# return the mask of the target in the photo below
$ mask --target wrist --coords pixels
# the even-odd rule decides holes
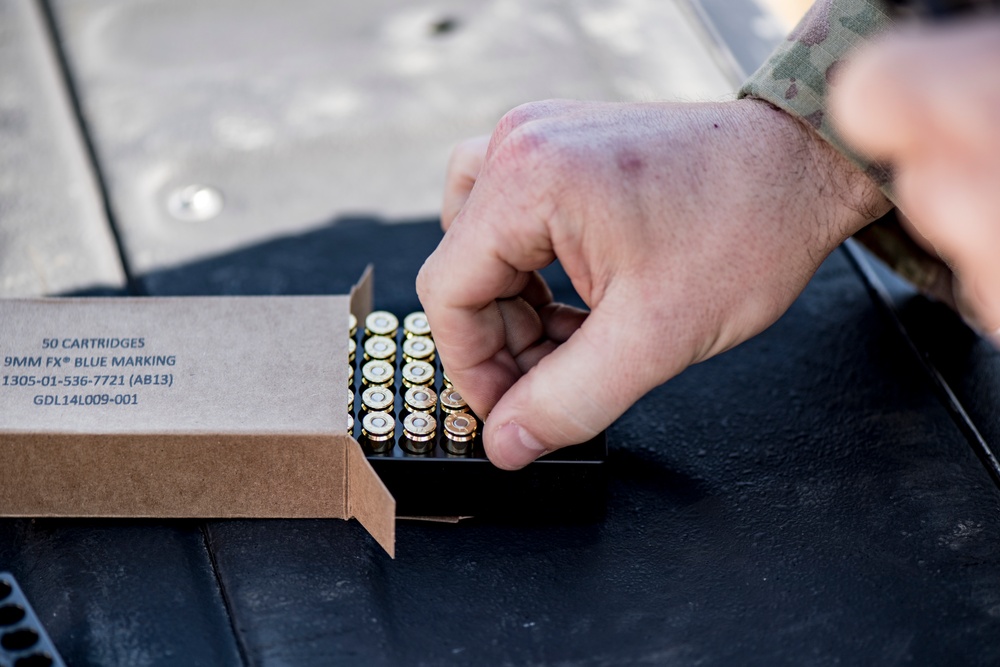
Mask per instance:
[[[764,143],[758,148],[785,163],[786,175],[797,190],[797,198],[806,209],[799,212],[803,220],[817,227],[830,251],[858,231],[890,210],[892,205],[872,179],[820,135],[802,119],[794,116],[764,100],[746,98],[735,103],[745,105],[745,111],[757,127],[765,127],[769,130],[761,137]]]

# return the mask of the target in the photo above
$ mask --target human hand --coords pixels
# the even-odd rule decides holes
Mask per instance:
[[[489,141],[475,140],[457,148],[449,169],[442,219],[446,236],[419,273],[417,288],[449,376],[477,414],[485,418],[484,443],[490,459],[501,468],[518,469],[548,451],[591,438],[605,428],[643,394],[690,366],[732,347],[766,328],[785,311],[829,252],[852,233],[889,207],[873,183],[803,124],[763,102],[746,100],[716,104],[613,104],[553,101],[520,106],[503,117]],[[586,313],[555,304],[536,271],[558,258],[590,312]]]
[[[862,50],[838,73],[830,98],[832,115],[844,137],[865,154],[894,165],[896,201],[914,229],[950,264],[956,275],[956,305],[973,326],[990,335],[995,346],[1000,343],[1000,119],[1000,20],[977,21],[898,32]]]

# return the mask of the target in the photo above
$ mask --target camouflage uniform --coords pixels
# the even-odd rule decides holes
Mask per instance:
[[[741,88],[739,96],[762,99],[800,118],[871,177],[892,201],[891,170],[866,158],[849,149],[831,126],[826,107],[826,92],[841,62],[860,44],[891,25],[886,3],[879,0],[817,0],[802,20],[762,66]],[[881,221],[865,228],[855,236],[898,273],[924,291],[951,303],[951,273],[939,259],[930,255],[914,242],[894,218]]]

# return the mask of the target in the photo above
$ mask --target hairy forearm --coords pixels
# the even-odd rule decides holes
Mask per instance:
[[[889,211],[892,205],[874,180],[858,165],[822,137],[804,120],[763,100],[747,98],[734,103],[740,106],[739,115],[745,128],[745,141],[760,157],[760,167],[767,171],[764,182],[748,174],[747,181],[763,188],[774,186],[773,196],[784,196],[788,199],[781,204],[778,213],[801,218],[803,224],[809,225],[817,236],[817,249],[831,250],[847,238]]]

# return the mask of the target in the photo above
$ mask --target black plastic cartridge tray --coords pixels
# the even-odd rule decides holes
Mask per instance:
[[[11,572],[0,572],[0,665],[18,667],[65,667],[65,664]]]
[[[590,441],[554,452],[518,471],[504,471],[494,466],[487,458],[482,443],[482,422],[477,422],[476,434],[464,453],[452,453],[455,446],[444,433],[444,420],[448,413],[441,406],[440,395],[446,388],[440,363],[436,357],[430,363],[434,370],[434,381],[427,385],[440,397],[433,409],[426,412],[437,422],[434,434],[428,442],[419,444],[420,453],[413,453],[413,444],[405,435],[403,420],[409,412],[404,406],[404,395],[407,389],[402,380],[402,368],[407,363],[402,354],[405,335],[401,317],[400,325],[393,337],[397,350],[393,361],[394,377],[391,387],[395,397],[392,408],[383,410],[396,421],[392,437],[384,442],[371,441],[363,430],[362,421],[366,413],[361,396],[369,386],[363,380],[363,368],[366,362],[364,344],[368,337],[364,323],[359,323],[354,339],[358,348],[354,359],[353,404],[350,409],[354,419],[353,434],[364,449],[368,460],[396,500],[398,516],[478,516],[553,519],[586,519],[600,515],[605,503],[605,463],[607,455],[606,438],[603,432]]]

